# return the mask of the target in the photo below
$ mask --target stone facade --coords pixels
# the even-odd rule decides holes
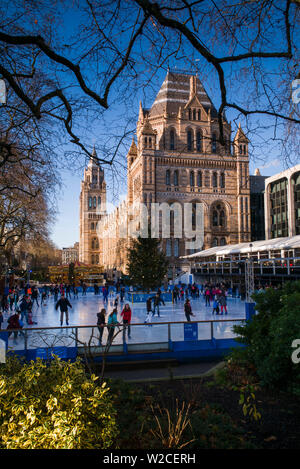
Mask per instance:
[[[99,223],[105,215],[106,211],[106,184],[104,180],[104,171],[97,163],[97,158],[91,158],[87,167],[84,171],[84,178],[81,183],[80,204],[80,230],[79,253],[79,261],[87,264],[98,265],[102,265],[103,248],[102,247],[102,239],[98,235]],[[96,157],[95,149],[92,156]]]
[[[198,77],[185,74],[168,72],[151,109],[143,109],[140,104],[135,143],[134,138],[127,156],[128,171],[127,176],[127,200],[110,217],[102,219],[102,235],[105,240],[112,224],[120,227],[119,218],[128,212],[129,207],[136,202],[143,202],[150,210],[151,204],[195,204],[201,202],[204,206],[204,242],[203,249],[218,245],[251,241],[249,164],[248,153],[248,141],[240,126],[233,140],[231,134],[231,126],[223,115],[223,126],[226,144],[222,147],[219,142],[219,128],[217,112]],[[126,249],[130,242],[130,236],[120,239],[116,228],[114,240],[106,241],[102,257],[104,267],[115,268],[125,271],[126,263]],[[186,241],[194,239],[185,235],[183,226],[183,237],[177,238],[175,227],[171,225],[170,239],[162,239],[161,244],[169,259],[173,275],[182,267],[179,257],[192,253],[191,249],[187,249]],[[83,250],[88,257],[88,242]]]

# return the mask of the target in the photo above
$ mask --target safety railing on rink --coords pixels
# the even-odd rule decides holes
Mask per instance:
[[[232,329],[233,325],[245,323],[245,319],[224,319],[219,318],[211,320],[169,322],[133,323],[129,327],[122,324],[117,325],[113,331],[113,338],[108,353],[120,353],[165,350],[172,350],[172,343],[181,343],[208,341],[214,342],[220,339],[233,339],[237,336]],[[14,351],[26,355],[28,351],[37,352],[33,355],[43,358],[47,356],[47,351],[51,350],[64,358],[68,358],[67,349],[76,349],[76,353],[80,354],[88,347],[99,353],[103,352],[109,340],[108,336],[110,327],[106,325],[103,329],[103,335],[100,343],[100,331],[97,325],[80,326],[44,327],[40,328],[34,327],[8,331],[1,331],[0,335],[10,333],[8,340],[8,351]]]

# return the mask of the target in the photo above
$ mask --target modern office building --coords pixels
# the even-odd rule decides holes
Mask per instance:
[[[265,207],[265,239],[271,239],[281,237],[300,235],[300,164],[280,173],[270,177],[265,180],[265,193],[264,197]]]

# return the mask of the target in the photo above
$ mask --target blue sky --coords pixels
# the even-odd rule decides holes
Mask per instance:
[[[120,129],[120,136],[124,130],[134,130],[138,115],[138,104],[141,99],[143,107],[150,108],[165,77],[167,65],[172,69],[178,68],[187,70],[187,62],[193,65],[202,72],[198,75],[216,108],[219,104],[220,97],[216,72],[200,57],[193,50],[187,59],[171,58],[169,63],[165,63],[165,69],[157,70],[147,87],[143,88],[142,81],[136,83],[127,79],[127,71],[120,79],[112,89],[110,100],[112,104],[108,110],[95,121],[89,129],[84,128],[83,141],[91,146],[103,147],[111,152],[115,142],[106,131],[112,121],[115,129]],[[73,167],[62,171],[63,186],[58,196],[56,221],[52,230],[51,238],[60,248],[74,244],[74,242],[79,241],[79,203],[80,185],[83,175],[83,165],[80,169]],[[286,168],[286,163],[282,159],[279,148],[275,140],[272,141],[272,129],[268,129],[262,136],[257,138],[250,162],[250,175],[258,167],[262,175],[273,175]],[[247,69],[243,77],[245,63],[238,63],[231,66],[227,65],[224,69],[228,82],[229,101],[236,100],[242,104],[253,83],[247,84]],[[107,199],[111,202],[116,192],[125,193],[126,189],[126,175],[123,169],[120,174],[118,181],[114,181],[110,178],[109,169],[106,169],[107,193]],[[142,77],[149,79],[153,71],[150,66],[148,71],[147,66],[141,61],[138,48],[133,54],[136,68]],[[130,87],[134,90],[134,94],[122,107],[116,105],[115,98],[119,92],[130,91]],[[66,36],[72,31],[79,18],[70,6],[67,12],[68,18],[66,32]],[[284,48],[285,39],[279,36],[270,35],[268,39],[271,48],[276,46]],[[270,59],[265,69],[267,75],[280,70],[280,63]],[[254,117],[250,124],[255,127],[257,124],[261,129],[269,123],[265,117],[258,118]],[[120,158],[124,162],[131,140],[130,136],[120,150]],[[219,44],[218,56],[226,55],[228,51],[225,44],[222,48]],[[226,111],[227,119],[232,121],[237,116],[232,111]],[[91,71],[87,78],[92,78],[98,64],[93,64]],[[126,115],[132,119],[126,128]],[[189,52],[188,46],[185,44],[184,52]],[[144,55],[152,57],[148,49]],[[245,122],[241,119],[242,126],[245,130]],[[268,143],[264,145],[264,138],[269,139]],[[144,42],[145,50],[150,45]],[[81,47],[88,47],[90,44],[85,44]],[[246,52],[238,49],[234,52]],[[233,124],[233,135],[236,130]],[[296,162],[296,155],[292,155]],[[94,88],[94,82],[90,86]],[[122,40],[121,36],[118,40]]]

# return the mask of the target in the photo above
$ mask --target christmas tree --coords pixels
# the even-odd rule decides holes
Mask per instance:
[[[143,291],[147,291],[160,287],[168,269],[168,262],[165,255],[161,250],[159,240],[150,237],[146,238],[137,237],[133,242],[132,247],[128,249],[128,262],[127,267],[131,285],[139,286]]]

